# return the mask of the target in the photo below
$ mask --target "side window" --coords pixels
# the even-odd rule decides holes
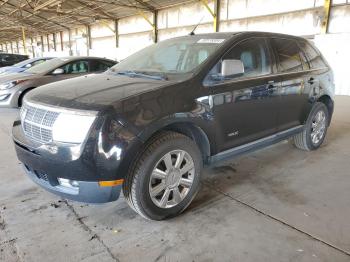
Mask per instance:
[[[302,41],[304,42],[300,42],[300,44],[310,63],[312,69],[322,68],[327,67],[326,63],[323,60],[320,54],[321,53],[318,53],[312,45],[305,41],[306,42]]]
[[[271,73],[271,64],[265,41],[260,39],[250,39],[242,42],[233,47],[214,67],[209,73],[205,80],[205,84],[207,85],[219,83],[228,80],[236,79],[247,78],[265,75]],[[228,76],[223,77],[221,73],[222,65],[222,60],[233,60],[241,60],[244,67],[244,72],[243,74]]]
[[[14,57],[10,55],[4,55],[2,59],[2,61],[4,61],[9,62],[14,61]]]
[[[304,69],[309,69],[306,59],[304,55],[298,45],[296,41],[292,40],[274,38],[271,40],[277,56],[277,60],[278,64],[277,64],[279,72],[296,72],[301,71]]]
[[[75,61],[67,64],[62,67],[60,67],[64,70],[64,74],[76,74],[87,73],[89,69],[88,68],[88,61],[80,60],[79,61]]]
[[[109,68],[113,66],[115,64],[110,63],[106,61],[96,60],[91,60],[90,63],[90,68],[89,72],[101,72],[105,71]]]
[[[42,63],[46,61],[47,60],[36,60],[38,61],[35,61],[30,65],[34,66]]]

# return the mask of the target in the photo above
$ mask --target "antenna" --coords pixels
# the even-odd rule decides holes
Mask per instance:
[[[192,35],[190,36],[195,35],[195,31],[197,28],[201,23],[204,18],[204,17],[203,15],[199,22],[200,23],[196,24],[192,31],[191,31],[189,35]]]

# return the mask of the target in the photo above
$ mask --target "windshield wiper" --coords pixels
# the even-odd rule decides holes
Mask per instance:
[[[167,78],[165,74],[163,73],[159,73],[157,72],[155,76],[154,74],[149,72],[145,72],[137,71],[128,70],[126,71],[122,71],[116,72],[117,74],[130,76],[131,77],[141,77],[153,79],[158,80],[167,80]]]

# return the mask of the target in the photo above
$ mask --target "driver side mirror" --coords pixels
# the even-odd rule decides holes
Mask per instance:
[[[30,64],[25,65],[25,68],[29,68],[32,67],[32,64],[28,63]]]
[[[59,68],[55,69],[52,73],[52,75],[59,75],[64,73],[64,70],[62,68]]]
[[[238,77],[243,75],[244,73],[244,66],[241,60],[232,59],[222,60],[221,72],[221,76],[224,77]]]

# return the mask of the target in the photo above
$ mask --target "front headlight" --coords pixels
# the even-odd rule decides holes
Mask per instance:
[[[17,84],[17,81],[11,81],[13,82],[8,82],[0,84],[0,90],[4,90],[9,89],[13,87]]]
[[[85,139],[96,117],[95,115],[83,115],[64,113],[60,113],[55,122],[52,128],[52,135],[53,141],[57,142],[70,143],[82,143]]]

